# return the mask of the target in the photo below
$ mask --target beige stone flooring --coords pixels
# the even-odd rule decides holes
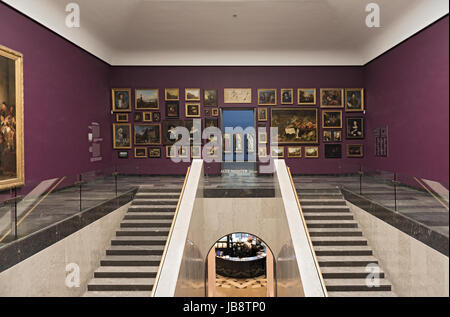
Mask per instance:
[[[242,279],[230,278],[218,275],[216,275],[216,297],[267,297],[267,280],[265,275],[260,276],[255,278]]]

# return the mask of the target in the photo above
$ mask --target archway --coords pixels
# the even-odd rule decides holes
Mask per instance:
[[[253,234],[242,232],[237,232],[228,234],[217,240],[209,250],[206,261],[206,297],[275,297],[275,264],[273,253],[268,245],[261,239]]]

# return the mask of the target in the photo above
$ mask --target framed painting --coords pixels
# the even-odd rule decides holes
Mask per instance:
[[[142,112],[134,112],[134,122],[140,122],[144,119],[143,118]]]
[[[185,101],[200,101],[201,96],[200,95],[200,88],[186,88],[185,91]]]
[[[259,145],[258,148],[258,157],[261,158],[266,158],[267,156],[267,149],[266,145]]]
[[[291,88],[282,88],[281,90],[280,88],[281,100],[281,104],[293,104],[293,89]]]
[[[166,117],[171,118],[179,118],[179,102],[177,101],[173,101],[171,102],[166,102]]]
[[[113,88],[112,91],[112,108],[113,112],[131,112],[131,89],[125,88]]]
[[[179,101],[179,88],[165,88],[165,101]]]
[[[347,157],[352,158],[362,158],[363,156],[363,144],[347,144]]]
[[[273,106],[277,105],[277,89],[259,89],[257,90],[258,100],[258,105],[265,106]]]
[[[336,142],[341,142],[342,140],[342,131],[340,130],[335,130],[337,131],[333,131],[333,141]]]
[[[159,112],[153,112],[152,117],[152,121],[155,122],[160,122],[161,120],[161,113]]]
[[[132,135],[131,128],[131,124],[115,123],[113,125],[113,148],[116,149],[131,149],[131,141]]]
[[[305,146],[305,158],[318,158],[319,156],[319,148],[316,146]]]
[[[161,148],[157,147],[150,147],[148,150],[148,157],[151,158],[160,158],[161,156]]]
[[[177,150],[175,146],[171,145],[167,145],[166,148],[166,158],[173,158],[177,157]]]
[[[205,108],[204,111],[204,116],[206,117],[210,117],[211,115],[211,109],[207,108]]]
[[[302,148],[300,147],[287,147],[287,157],[290,158],[301,158],[302,156]]]
[[[328,130],[323,130],[323,139],[322,137],[323,142],[332,142],[332,131]]]
[[[325,144],[324,146],[325,154],[325,158],[341,158],[342,156],[342,148],[341,144]]]
[[[224,153],[232,153],[232,134],[230,133],[225,133],[224,136]]]
[[[185,116],[188,117],[201,117],[201,110],[200,103],[186,103],[185,106]]]
[[[224,88],[224,103],[227,104],[247,104],[252,103],[252,89],[250,88]]]
[[[360,112],[364,111],[364,89],[362,88],[347,88],[349,89],[345,89],[345,111],[350,112]]]
[[[211,144],[205,146],[206,150],[205,153],[208,158],[218,158],[219,156],[219,149],[217,145]]]
[[[218,90],[216,89],[205,89],[204,92],[204,106],[213,107],[217,106],[218,104]]]
[[[268,108],[258,108],[258,121],[267,121],[268,119]]]
[[[134,124],[134,145],[161,145],[161,124]]]
[[[271,127],[278,127],[278,135],[271,135],[271,143],[277,142],[280,144],[287,144],[291,143],[295,144],[310,143],[318,143],[319,139],[318,132],[318,113],[316,108],[278,108],[274,109],[271,109]]]
[[[194,121],[192,120],[185,120],[184,122],[184,126],[186,127],[190,134],[190,142],[193,143],[195,139],[197,142],[196,146],[197,145],[200,143],[201,143],[201,139],[202,135],[201,136],[202,131],[201,120],[200,123],[200,127],[198,130],[194,125]]]
[[[346,138],[349,139],[364,139],[364,118],[360,117],[347,117],[346,120]]]
[[[316,89],[314,88],[300,88],[297,90],[298,104],[299,105],[315,105],[316,103]]]
[[[196,159],[200,159],[201,157],[201,151],[202,153],[201,148],[202,150],[201,146],[191,146],[191,158]]]
[[[159,89],[136,89],[135,92],[135,109],[138,110],[143,110],[152,109],[156,110],[159,109]]]
[[[181,135],[176,135],[175,130],[176,127],[185,127],[184,121],[180,120],[163,120],[162,123],[162,131],[163,143],[166,145],[171,145],[180,140],[181,139]]]
[[[23,185],[25,181],[24,166],[24,126],[23,128],[24,112],[23,77],[23,55],[17,52],[0,45],[0,112],[1,118],[0,141],[0,190],[3,190]]]
[[[219,108],[212,108],[211,111],[211,115],[215,117],[218,117],[219,115]]]
[[[134,150],[134,157],[137,158],[147,158],[147,148],[145,147],[135,147]]]
[[[128,113],[119,113],[117,114],[116,115],[116,122],[128,122],[129,118],[128,120],[129,116],[128,118]]]
[[[323,110],[322,113],[322,128],[342,128],[342,111],[340,110]]]
[[[128,159],[128,151],[117,151],[118,155],[118,158],[121,159]]]
[[[320,90],[320,106],[324,108],[343,108],[344,106],[344,96],[343,89],[337,88],[323,88],[321,89]]]
[[[205,121],[205,128],[214,127],[218,128],[219,126],[218,118],[206,118],[204,119]]]
[[[143,112],[143,121],[146,122],[152,122],[153,117],[152,116],[152,112]]]
[[[276,158],[284,158],[284,147],[282,146],[271,146],[271,157]]]
[[[267,132],[265,131],[262,131],[258,132],[258,143],[262,144],[266,144],[267,142]]]

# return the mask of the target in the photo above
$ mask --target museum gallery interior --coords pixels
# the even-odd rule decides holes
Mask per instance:
[[[0,297],[449,297],[449,2],[445,0],[315,0],[173,0],[167,1],[75,0],[3,0],[0,5]]]

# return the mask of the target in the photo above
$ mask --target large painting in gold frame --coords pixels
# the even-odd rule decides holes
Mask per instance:
[[[24,185],[25,180],[24,171],[24,151],[23,106],[23,55],[20,53],[0,45],[0,115],[1,123],[0,136],[1,140],[0,149],[0,191],[7,189]]]
[[[271,143],[279,142],[277,144],[303,144],[318,143],[318,113],[316,108],[271,108],[271,118],[270,127],[278,127],[278,135],[271,135]]]

